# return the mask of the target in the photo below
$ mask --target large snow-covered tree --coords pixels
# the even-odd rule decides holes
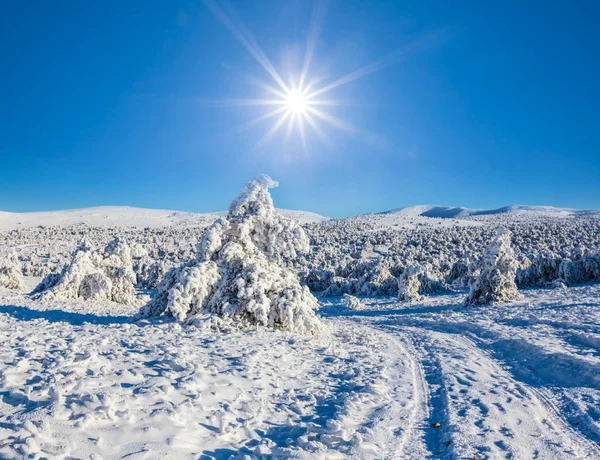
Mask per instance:
[[[309,241],[302,227],[294,221],[279,214],[274,207],[268,189],[279,185],[268,176],[262,175],[246,184],[231,205],[227,217],[216,221],[206,230],[197,246],[197,258],[169,271],[160,283],[157,296],[140,311],[143,316],[170,315],[185,323],[219,325],[224,321],[237,324],[251,324],[302,332],[316,332],[320,327],[320,322],[314,313],[319,304],[306,286],[301,286],[297,274],[285,266],[284,262],[310,250]]]
[[[465,301],[465,305],[501,303],[521,299],[522,295],[518,292],[515,280],[519,264],[515,257],[511,242],[511,232],[501,226],[497,231],[496,236],[486,248],[478,264],[479,276],[470,283],[470,291]]]
[[[85,238],[81,241],[73,254],[71,262],[58,274],[50,274],[37,286],[33,293],[39,298],[52,299],[110,300],[118,303],[134,305],[138,302],[134,285],[137,280],[132,268],[132,261],[130,248],[124,240],[117,237],[103,249],[93,250],[89,241]]]

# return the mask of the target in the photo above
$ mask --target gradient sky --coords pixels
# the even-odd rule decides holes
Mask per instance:
[[[514,204],[535,204],[600,209],[600,6],[599,2],[531,1],[481,2],[332,0],[328,4],[309,73],[326,83],[402,50],[412,50],[385,67],[331,91],[331,96],[349,105],[328,108],[329,113],[357,127],[351,132],[318,123],[330,139],[328,144],[309,134],[306,154],[295,131],[286,144],[281,135],[255,146],[273,122],[268,121],[249,128],[246,123],[265,112],[258,108],[221,104],[228,99],[261,97],[261,89],[255,82],[274,83],[265,71],[202,1],[73,1],[35,2],[3,1],[0,22],[0,160],[0,211],[36,211],[106,205],[123,205],[203,212],[225,209],[245,181],[265,171],[282,184],[272,193],[278,207],[309,210],[328,216],[342,216],[424,203],[485,208]],[[237,0],[218,4],[244,24],[285,80],[301,68],[314,3],[308,0]]]

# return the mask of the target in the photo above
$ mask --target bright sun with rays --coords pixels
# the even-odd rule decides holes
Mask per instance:
[[[379,137],[340,119],[322,108],[343,105],[341,101],[333,99],[322,99],[322,96],[339,87],[381,70],[395,62],[406,54],[407,50],[402,49],[386,57],[329,82],[319,86],[318,82],[326,81],[325,79],[309,79],[309,71],[325,11],[324,3],[317,0],[310,22],[305,53],[301,72],[286,83],[260,47],[235,14],[228,14],[213,0],[203,0],[206,5],[270,76],[272,80],[271,84],[260,82],[259,86],[269,94],[267,98],[255,99],[239,99],[229,100],[228,104],[236,106],[244,106],[271,107],[271,110],[248,122],[248,126],[258,125],[273,119],[273,123],[257,144],[257,146],[270,139],[281,129],[285,129],[285,143],[293,133],[298,133],[305,151],[307,151],[307,126],[324,142],[330,143],[327,135],[322,127],[327,126],[354,135],[359,135],[367,140]],[[410,45],[408,49],[418,47],[422,44],[418,42]]]

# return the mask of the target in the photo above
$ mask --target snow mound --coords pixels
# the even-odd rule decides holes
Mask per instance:
[[[168,272],[159,286],[159,291],[155,298],[142,309],[142,316],[171,315],[180,321],[190,324],[220,326],[224,322],[257,325],[300,332],[317,332],[322,325],[314,313],[319,304],[306,286],[301,286],[297,274],[285,267],[284,262],[310,250],[308,237],[298,223],[279,214],[275,209],[268,189],[278,185],[268,176],[262,175],[246,184],[231,205],[227,217],[219,219],[207,229],[198,245],[197,258]]]

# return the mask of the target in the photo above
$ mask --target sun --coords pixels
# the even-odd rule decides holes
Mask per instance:
[[[325,76],[311,77],[310,70],[312,58],[315,53],[325,11],[325,2],[317,0],[310,22],[303,61],[296,75],[289,75],[286,82],[236,14],[230,10],[227,14],[215,0],[203,0],[206,5],[273,80],[269,83],[260,80],[255,81],[263,91],[262,98],[232,99],[224,102],[235,106],[253,106],[264,109],[263,113],[245,124],[248,128],[271,120],[272,125],[257,143],[256,147],[273,138],[276,133],[283,129],[285,133],[284,142],[287,143],[292,133],[298,134],[305,152],[307,154],[307,135],[309,131],[317,135],[319,139],[328,145],[332,145],[328,135],[322,128],[326,126],[360,137],[374,145],[382,145],[379,136],[334,115],[337,106],[357,106],[354,102],[336,100],[333,96],[335,89],[348,84],[387,67],[398,60],[403,59],[410,49],[418,49],[424,45],[417,41],[391,54],[342,76],[333,79]],[[422,41],[427,44],[429,37],[425,36]]]
[[[298,89],[292,89],[287,92],[285,103],[288,110],[297,115],[304,115],[307,113],[309,106],[309,101],[305,94],[302,90]]]

